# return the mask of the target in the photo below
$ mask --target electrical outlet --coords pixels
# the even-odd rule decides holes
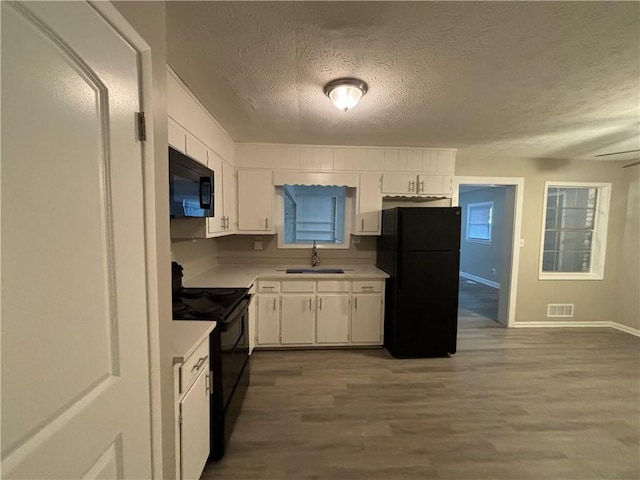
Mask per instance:
[[[253,246],[254,250],[263,250],[264,246],[263,241],[262,239],[256,239],[255,241],[254,239]]]

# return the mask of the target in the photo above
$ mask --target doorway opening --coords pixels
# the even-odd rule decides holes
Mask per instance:
[[[509,327],[513,322],[517,284],[517,269],[519,256],[522,200],[524,178],[455,177],[453,205],[461,207],[462,219],[460,255],[460,284],[458,312],[459,328],[484,328]]]

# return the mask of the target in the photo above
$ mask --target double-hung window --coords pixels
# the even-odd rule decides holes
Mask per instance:
[[[539,279],[603,279],[609,205],[611,184],[598,183],[546,182],[544,203],[545,211],[542,234]]]
[[[484,243],[491,243],[492,239],[492,226],[493,202],[485,202],[481,203],[471,203],[467,205],[466,226],[466,240]]]

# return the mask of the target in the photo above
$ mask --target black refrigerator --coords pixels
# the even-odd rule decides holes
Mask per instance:
[[[461,207],[399,207],[382,211],[382,232],[377,245],[377,266],[388,274],[385,302],[384,344],[392,355],[399,358],[412,358],[449,355],[456,352],[459,274]]]

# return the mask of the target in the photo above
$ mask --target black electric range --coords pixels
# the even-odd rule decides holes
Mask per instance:
[[[216,321],[217,325],[210,337],[210,363],[212,383],[211,396],[211,435],[210,460],[219,460],[223,456],[250,382],[250,372],[248,330],[248,309],[251,299],[248,288],[183,288],[182,283],[182,266],[172,261],[173,291],[173,320],[199,320]]]

